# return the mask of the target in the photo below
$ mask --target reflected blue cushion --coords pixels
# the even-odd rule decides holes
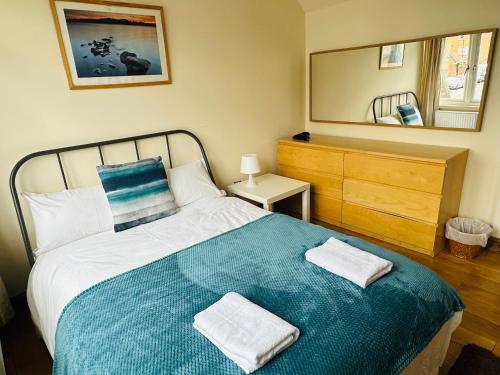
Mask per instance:
[[[146,159],[130,163],[114,165],[98,166],[97,170],[107,197],[114,219],[114,231],[118,232],[171,215],[177,212],[177,208],[170,190],[161,156],[156,158]]]
[[[408,125],[423,125],[423,122],[419,111],[418,108],[411,104],[403,104],[405,105],[401,105],[397,106],[397,109],[401,117],[403,124]]]

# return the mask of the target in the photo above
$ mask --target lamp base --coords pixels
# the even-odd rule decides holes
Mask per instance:
[[[254,176],[250,174],[246,184],[247,189],[248,188],[253,188],[257,186],[257,185],[254,180],[253,177]]]

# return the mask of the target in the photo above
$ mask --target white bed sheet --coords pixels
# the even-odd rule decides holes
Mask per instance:
[[[110,231],[91,236],[58,248],[43,254],[38,257],[28,279],[27,298],[33,320],[39,329],[50,353],[53,357],[55,345],[55,335],[58,319],[66,304],[84,290],[104,280],[144,265],[190,246],[246,224],[270,213],[237,198],[229,197],[218,197],[198,201],[182,208],[179,213],[160,220],[117,233]],[[450,319],[427,346],[404,371],[404,375],[432,375],[437,374],[446,354],[452,333],[461,322],[462,313],[458,312]]]

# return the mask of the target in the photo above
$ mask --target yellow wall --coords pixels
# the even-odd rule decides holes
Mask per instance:
[[[306,13],[306,62],[309,52],[327,49],[332,49],[414,38],[439,34],[500,26],[500,1],[496,0],[404,0],[400,1],[388,0],[351,0],[317,11]],[[494,236],[500,236],[500,105],[500,48],[496,48],[482,132],[478,133],[414,129],[377,128],[359,125],[344,125],[312,123],[306,120],[306,130],[315,133],[417,143],[466,147],[470,149],[470,153],[462,198],[460,215],[479,217],[495,226]],[[310,117],[306,109],[306,118]]]
[[[204,143],[218,181],[221,186],[240,178],[238,170],[241,152],[257,152],[265,169],[273,169],[275,162],[275,139],[303,130],[304,106],[304,12],[295,0],[162,0],[134,1],[165,6],[173,79],[173,85],[117,89],[69,91],[60,55],[48,0],[0,0],[1,61],[0,66],[0,207],[0,272],[12,295],[18,293],[25,288],[28,269],[8,189],[8,175],[15,162],[24,155],[36,150],[176,128],[190,129],[198,135]],[[25,180],[24,184],[40,191],[44,186]]]
[[[359,122],[374,122],[372,108],[373,99],[377,96],[406,91],[413,91],[417,94],[420,71],[422,42],[406,43],[404,54],[404,63],[401,68],[393,69],[379,69],[380,47],[376,47],[314,55],[312,63],[313,69],[312,87],[314,100],[313,105],[313,118],[319,120],[335,120]],[[386,99],[384,107],[384,116],[389,114],[389,103]],[[391,114],[396,115],[396,100],[394,100]],[[376,113],[380,117],[380,112]]]

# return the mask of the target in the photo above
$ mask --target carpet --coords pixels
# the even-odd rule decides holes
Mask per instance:
[[[500,357],[496,356],[487,350],[471,344],[465,346],[455,363],[451,368],[448,375],[469,375],[473,374],[482,375],[496,375],[500,374]]]

